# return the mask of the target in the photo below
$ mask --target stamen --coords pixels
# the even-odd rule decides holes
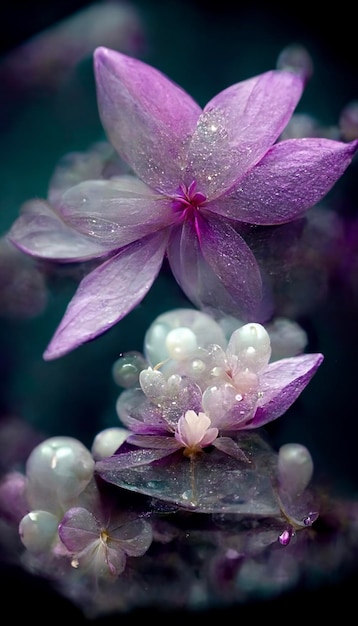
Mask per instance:
[[[190,208],[197,209],[201,206],[206,202],[206,197],[203,193],[199,191],[195,191],[196,187],[196,182],[197,181],[193,180],[188,187],[182,183],[178,187],[176,193],[172,197],[172,207],[174,211],[183,211]]]

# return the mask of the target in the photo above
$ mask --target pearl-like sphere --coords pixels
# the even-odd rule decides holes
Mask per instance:
[[[118,427],[113,427],[105,429],[97,434],[94,439],[91,450],[93,457],[96,461],[113,455],[130,433],[130,431],[124,428]]]
[[[271,348],[270,337],[264,326],[258,323],[247,323],[233,332],[229,341],[227,352],[231,368],[235,370],[241,370],[243,371],[247,369],[253,372],[257,372],[268,364],[271,354]]]
[[[42,509],[57,513],[59,509],[70,506],[87,485],[93,476],[95,462],[89,450],[79,441],[73,437],[60,436],[47,439],[33,449],[26,463],[27,490],[27,498],[31,509]]]
[[[295,443],[289,443],[281,446],[279,450],[278,459],[278,476],[281,488],[285,491],[293,496],[297,494],[301,493],[305,490],[311,479],[313,474],[313,461],[310,452],[304,445]]]
[[[25,515],[21,520],[19,526],[19,533],[21,540],[25,547],[31,551],[41,551],[49,549],[56,540],[57,536],[58,521],[57,517],[48,511],[38,510],[34,510]]]
[[[159,363],[164,363],[169,359],[181,360],[195,353],[198,347],[204,348],[211,344],[217,344],[224,348],[228,344],[223,330],[219,324],[207,314],[193,309],[175,309],[157,317],[147,330],[144,340],[144,353],[149,365],[155,366]]]

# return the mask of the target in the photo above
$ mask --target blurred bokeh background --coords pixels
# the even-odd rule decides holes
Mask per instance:
[[[276,67],[281,51],[294,43],[305,47],[313,62],[313,72],[297,110],[314,116],[324,128],[337,127],[344,106],[358,100],[358,60],[355,19],[347,2],[314,10],[312,5],[301,3],[213,2],[181,0],[83,1],[14,0],[1,9],[0,44],[0,238],[6,234],[24,201],[34,197],[46,197],[48,182],[61,156],[71,151],[85,151],[92,143],[104,138],[97,111],[91,56],[96,45],[104,45],[131,54],[157,67],[186,89],[201,105],[230,84]],[[38,436],[73,435],[89,446],[98,430],[116,424],[115,401],[119,391],[111,376],[111,367],[122,351],[142,349],[144,332],[157,314],[188,303],[168,272],[164,271],[142,304],[118,325],[98,339],[55,361],[46,363],[41,356],[54,332],[77,285],[80,272],[53,271],[44,287],[39,277],[26,268],[19,274],[17,261],[5,245],[0,250],[0,467],[3,472],[17,454],[26,457]],[[357,415],[356,403],[358,334],[357,325],[358,299],[358,236],[353,227],[358,211],[358,165],[356,160],[328,197],[326,205],[347,221],[352,251],[345,274],[330,282],[324,295],[297,315],[309,338],[308,350],[324,352],[326,361],[288,415],[272,425],[270,432],[274,446],[293,441],[307,445],[314,459],[316,476],[335,493],[354,499],[358,494]]]

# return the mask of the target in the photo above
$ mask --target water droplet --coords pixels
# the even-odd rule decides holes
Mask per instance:
[[[291,526],[287,528],[278,536],[278,540],[281,545],[286,546],[290,543],[293,537],[295,537],[295,532],[294,530]]]
[[[319,515],[319,513],[317,512],[310,512],[303,520],[303,524],[306,526],[310,526],[318,519]]]
[[[194,508],[196,508],[197,504],[194,497],[193,492],[190,488],[189,490],[183,492],[181,495],[182,500],[186,503],[191,505]]]

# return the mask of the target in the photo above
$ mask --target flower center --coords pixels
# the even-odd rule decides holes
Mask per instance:
[[[176,193],[172,197],[172,206],[174,211],[180,211],[185,212],[197,209],[201,206],[206,203],[206,196],[202,193],[200,191],[196,191],[196,182],[197,181],[193,180],[188,187],[182,183],[179,186]]]
[[[107,544],[109,539],[109,534],[106,529],[102,529],[100,533],[100,537],[101,541],[105,544]]]

